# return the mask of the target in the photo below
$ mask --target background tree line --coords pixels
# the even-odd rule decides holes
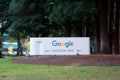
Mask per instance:
[[[22,55],[22,45],[21,43],[24,38],[35,36],[33,37],[52,37],[56,36],[57,37],[73,37],[71,36],[78,37],[90,37],[91,41],[91,46],[94,53],[102,53],[115,54],[119,54],[120,52],[120,26],[119,28],[120,20],[119,18],[120,14],[120,1],[118,0],[1,0],[0,7],[0,17],[2,25],[1,32],[2,34],[6,32],[10,34],[10,36],[15,38],[18,42],[19,46],[18,51],[18,55]]]

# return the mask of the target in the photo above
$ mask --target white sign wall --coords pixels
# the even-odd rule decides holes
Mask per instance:
[[[78,55],[76,54],[83,55],[89,55],[90,53],[90,41],[89,37],[58,37],[46,38],[48,37],[43,38],[39,38],[33,37],[34,38],[30,38],[30,55]]]

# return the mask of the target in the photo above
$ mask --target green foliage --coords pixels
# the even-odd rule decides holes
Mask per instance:
[[[94,1],[90,0],[74,0],[76,1],[70,0],[63,0],[59,1],[55,3],[52,5],[50,6],[52,7],[48,20],[49,18],[50,23],[55,23],[61,26],[62,28],[62,26],[66,26],[66,23],[70,24],[72,27],[72,32],[73,36],[78,36],[80,33],[80,27],[82,30],[82,25],[85,25],[86,26],[88,30],[92,30],[90,32],[91,34],[89,35],[93,36],[93,26],[94,28],[93,21],[95,19],[93,19],[95,12],[95,5]],[[81,23],[80,20],[81,22],[84,18],[84,23]],[[64,28],[62,32],[66,31],[65,30]]]
[[[23,6],[26,0],[13,0],[10,2],[9,9],[9,13],[13,14],[17,14],[21,13]]]
[[[14,38],[10,37],[9,36],[8,42],[13,43],[11,42],[16,42],[16,40]]]
[[[62,24],[68,20],[72,21],[76,21],[80,20],[81,17],[86,16],[89,14],[92,14],[94,9],[94,5],[92,3],[90,4],[91,3],[87,4],[83,1],[71,1],[73,2],[68,1],[64,1],[64,3],[61,3],[61,2],[57,4],[54,5],[51,13],[50,14],[49,18],[50,22],[53,22],[54,24],[54,22],[61,25]]]
[[[59,24],[59,28],[61,26],[67,21],[73,22],[72,24],[73,26],[77,25],[73,23],[76,21],[77,23],[82,18],[80,17],[86,16],[86,18],[88,14],[91,15],[93,13],[94,9],[93,1],[86,0],[88,1],[80,0],[81,1],[77,0],[73,1],[74,0],[65,0],[67,1],[62,0],[58,1],[60,0],[33,0],[35,1],[29,0],[31,1],[25,0],[12,0],[10,3],[9,9],[9,13],[14,15],[11,26],[10,25],[11,30],[11,32],[10,30],[11,35],[18,36],[26,36],[28,35],[33,36],[37,36],[41,34],[43,36],[49,36],[49,35],[45,33],[51,33],[51,35],[54,35],[54,32],[58,26],[58,25],[55,26],[57,27],[50,27],[52,23],[53,24]],[[52,30],[53,32],[53,33],[49,31]],[[58,33],[59,36],[59,33],[62,35],[60,32]],[[62,31],[63,32],[64,28]],[[48,20],[49,18],[49,22]]]
[[[45,2],[44,0],[37,0],[33,1],[29,0],[31,1],[25,0],[12,0],[10,4],[9,10],[10,14],[13,14],[14,16],[13,20],[12,18],[12,23],[10,27],[11,29],[10,34],[17,37],[17,36],[22,37],[24,37],[28,35],[35,36],[40,34],[41,32],[42,34],[43,29],[47,27],[48,26],[47,23],[48,22],[46,18],[45,20],[45,14],[46,14],[43,6],[45,5],[41,4]],[[17,34],[14,34],[15,33]]]
[[[44,14],[43,4],[42,3],[46,2],[43,0],[12,0],[9,7],[9,13],[13,14],[24,15],[38,14],[39,12],[42,16],[42,12]]]

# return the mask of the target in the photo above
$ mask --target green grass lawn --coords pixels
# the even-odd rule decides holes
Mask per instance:
[[[15,64],[11,63],[12,58],[6,58],[4,59],[0,59],[0,80],[120,80],[120,66],[98,66],[100,67],[96,66],[82,66],[78,67],[72,66],[51,66],[37,65],[21,64]]]

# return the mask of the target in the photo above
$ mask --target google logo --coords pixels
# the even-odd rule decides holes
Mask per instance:
[[[69,46],[74,46],[74,42],[69,41],[65,42],[60,41],[58,42],[57,40],[53,40],[52,42],[52,46],[65,46],[67,48],[71,47]]]

